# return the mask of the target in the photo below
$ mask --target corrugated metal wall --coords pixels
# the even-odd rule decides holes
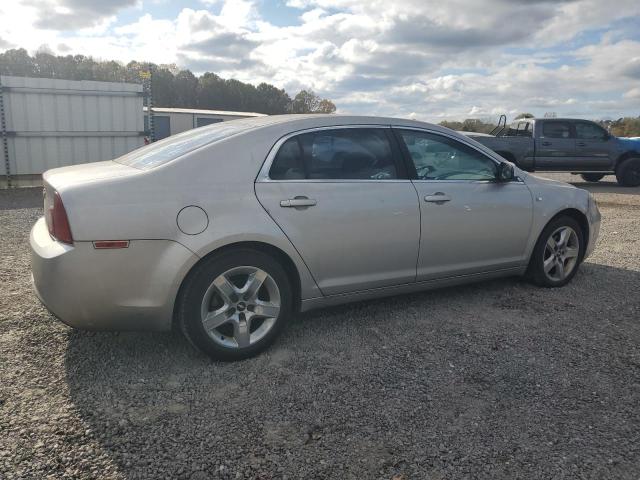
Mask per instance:
[[[5,117],[9,172],[9,176],[36,175],[54,167],[112,159],[143,145],[144,141],[143,87],[137,84],[0,76]],[[0,175],[7,175],[4,149],[0,147]]]

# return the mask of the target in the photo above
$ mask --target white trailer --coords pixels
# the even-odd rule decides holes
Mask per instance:
[[[0,76],[0,186],[38,185],[41,181],[41,174],[48,169],[69,165],[113,159],[143,145],[144,137],[143,87],[137,84],[89,81],[77,81],[42,78]]]

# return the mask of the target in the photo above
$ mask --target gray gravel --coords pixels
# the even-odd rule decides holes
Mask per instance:
[[[53,319],[37,301],[29,284],[28,230],[41,213],[39,189],[0,193],[0,478],[234,478],[421,479],[492,478],[638,478],[640,462],[640,189],[623,189],[607,182],[594,186],[604,217],[599,247],[567,288],[540,290],[516,278],[356,304],[298,316],[274,347],[258,358],[231,364],[213,363],[196,352],[177,334],[75,332]]]

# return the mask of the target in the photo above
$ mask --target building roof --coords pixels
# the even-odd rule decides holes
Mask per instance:
[[[211,115],[224,115],[229,116],[252,117],[257,117],[266,116],[265,114],[253,112],[222,111],[220,110],[193,109],[183,108],[175,108],[153,107],[153,112],[158,113],[183,113],[188,114]],[[148,107],[143,107],[146,112]]]

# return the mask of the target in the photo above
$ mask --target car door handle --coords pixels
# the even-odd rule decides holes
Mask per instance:
[[[577,146],[583,147],[586,146],[586,143],[582,142],[578,142],[580,143],[577,143]]]
[[[427,202],[440,204],[451,200],[451,198],[442,192],[437,192],[432,195],[427,195],[424,197],[424,201]]]
[[[545,141],[543,142],[542,143],[543,146],[548,146],[552,145],[552,142]]]
[[[315,199],[310,199],[307,197],[295,197],[295,198],[283,200],[280,201],[280,206],[284,208],[309,207],[314,206],[318,203]]]

